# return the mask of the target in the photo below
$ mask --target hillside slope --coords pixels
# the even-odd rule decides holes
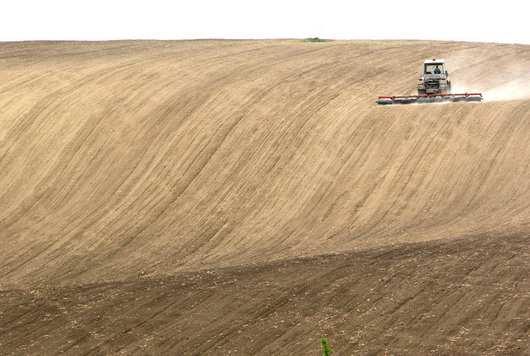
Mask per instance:
[[[318,331],[332,335],[343,352],[384,351],[378,345],[421,353],[432,347],[440,352],[518,352],[528,337],[529,290],[527,257],[530,236],[530,46],[420,41],[329,41],[320,43],[275,39],[274,41],[119,41],[106,43],[0,43],[0,345],[14,353],[140,351],[148,334],[160,341],[145,346],[157,351],[176,350],[184,345],[172,338],[183,332],[200,353],[227,353],[245,345],[245,352],[266,354],[287,347],[312,352],[317,334],[311,325],[326,320],[326,305],[333,325],[357,325],[373,320],[373,326],[349,345],[346,336],[355,332],[330,326]],[[419,67],[425,58],[445,57],[453,77],[453,86],[469,91],[484,91],[486,102],[380,107],[373,103],[378,95],[414,93]],[[263,320],[270,328],[278,313],[303,325],[283,332],[292,332],[288,341],[275,333],[252,348],[246,339],[216,340],[215,347],[204,346],[218,331],[243,320]],[[402,323],[403,304],[409,309],[411,321],[423,316],[408,303],[420,303],[428,315],[428,305],[435,299],[449,328],[440,331],[434,321],[405,333]],[[381,298],[395,298],[382,306],[366,304],[371,311],[357,317],[348,301],[377,289]],[[310,300],[299,301],[306,289],[288,290],[303,282],[313,267],[324,274],[323,281],[315,281]],[[214,281],[201,277],[206,270],[225,273],[235,288],[215,287]],[[405,266],[390,290],[380,283],[394,263]],[[492,310],[477,302],[486,285],[495,291],[485,303],[508,307]],[[458,327],[472,324],[472,334],[460,344],[449,344],[462,330]],[[419,291],[420,299],[410,295],[411,285],[440,281]],[[284,263],[289,273],[268,276],[269,267]],[[178,309],[186,303],[197,313],[192,321],[181,314]],[[486,342],[491,324],[504,347]],[[198,283],[196,289],[178,289],[185,275]],[[461,295],[443,294],[448,289],[474,287]],[[460,321],[461,311],[470,308],[479,314]],[[39,322],[51,318],[58,323],[53,332]],[[254,339],[260,333],[260,326],[239,335]],[[271,312],[253,315],[246,303]],[[278,289],[261,295],[273,279]],[[443,313],[445,303],[464,303]],[[326,281],[334,282],[333,292],[341,294],[334,300]],[[150,322],[165,315],[167,322]],[[382,317],[370,308],[383,308]],[[201,333],[215,317],[210,331]],[[142,300],[130,299],[130,290]],[[319,312],[319,321],[308,316]],[[102,340],[94,333],[104,330]],[[370,272],[365,282],[362,271]]]
[[[0,48],[0,140],[0,229],[2,242],[8,246],[0,252],[2,283],[33,283],[39,281],[79,282],[232,265],[413,241],[474,235],[484,232],[530,232],[529,100],[482,103],[382,108],[372,104],[376,95],[413,92],[419,65],[424,58],[443,55],[450,63],[456,85],[466,83],[472,91],[508,84],[515,65],[529,68],[530,47],[522,46],[413,42],[343,42],[305,43],[297,41],[198,41],[194,42],[128,42],[81,44],[69,43],[3,44]]]

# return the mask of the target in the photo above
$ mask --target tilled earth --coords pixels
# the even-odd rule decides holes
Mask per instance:
[[[530,236],[487,237],[481,236],[460,240],[431,242],[377,249],[354,253],[281,261],[265,265],[209,270],[170,277],[59,288],[2,291],[0,299],[0,346],[5,354],[42,354],[63,352],[70,354],[136,353],[140,354],[227,355],[281,354],[318,355],[320,337],[327,336],[337,354],[465,354],[526,354],[530,352],[528,334],[530,327],[530,287],[529,280]]]
[[[475,43],[416,41],[331,41],[312,43],[296,40],[244,41],[189,41],[36,42],[0,43],[0,355],[110,354],[241,355],[319,355],[319,338],[328,337],[336,354],[479,354],[530,354],[529,248],[530,244],[530,100],[521,83],[530,83],[530,46]],[[446,59],[455,89],[484,92],[485,102],[382,107],[375,104],[376,96],[413,94],[422,61],[433,57]]]

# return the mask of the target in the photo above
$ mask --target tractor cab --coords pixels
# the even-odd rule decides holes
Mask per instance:
[[[442,60],[438,60],[434,59],[432,60],[428,60],[424,62],[423,75],[438,75],[446,77],[448,76],[448,73],[445,64],[446,63]]]

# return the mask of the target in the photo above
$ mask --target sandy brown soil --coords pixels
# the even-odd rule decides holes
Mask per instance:
[[[137,353],[199,355],[256,354],[319,355],[319,337],[328,336],[338,354],[456,354],[528,354],[530,350],[528,342],[530,299],[529,274],[530,238],[518,236],[494,237],[483,236],[450,242],[432,242],[346,254],[291,260],[256,266],[212,270],[163,278],[85,285],[74,287],[4,291],[1,295],[0,343],[4,349],[15,354],[25,353],[42,354],[51,351],[73,354]]]
[[[529,250],[530,226],[530,99],[517,95],[514,100],[378,108],[374,103],[376,95],[413,93],[421,60],[430,57],[445,57],[452,71],[454,85],[487,92],[530,79],[530,46],[412,41],[408,42],[195,41],[168,42],[131,41],[102,43],[0,43],[0,352],[10,354],[100,353],[267,354],[318,354],[318,338],[326,334],[339,354],[376,353],[415,354],[438,353],[528,354],[530,324]]]

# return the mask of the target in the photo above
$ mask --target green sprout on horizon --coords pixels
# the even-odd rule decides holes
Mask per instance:
[[[304,39],[305,42],[326,42],[329,40],[318,38],[320,37],[312,37]]]

